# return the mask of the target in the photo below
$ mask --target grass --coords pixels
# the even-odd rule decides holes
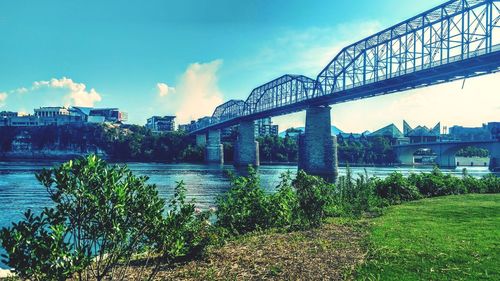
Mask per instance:
[[[356,279],[361,280],[500,280],[500,194],[492,194],[484,195],[472,194],[468,195],[450,196],[427,199],[390,207],[383,216],[373,219],[370,228],[371,233],[368,239],[368,243],[370,250],[368,261],[358,271]]]

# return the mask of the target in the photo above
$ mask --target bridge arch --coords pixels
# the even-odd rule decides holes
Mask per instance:
[[[241,116],[243,115],[243,111],[245,106],[245,102],[242,100],[231,100],[229,101],[224,103],[218,106],[214,111],[212,117],[219,121],[223,121]]]
[[[312,98],[316,82],[314,79],[301,75],[293,75],[287,74],[280,77],[258,87],[253,90],[245,102],[244,115],[247,115],[268,110],[279,107],[288,105]]]

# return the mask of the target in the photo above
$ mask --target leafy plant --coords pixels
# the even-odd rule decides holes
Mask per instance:
[[[376,194],[382,198],[387,200],[391,204],[399,204],[404,201],[408,201],[415,200],[421,198],[421,195],[416,187],[410,182],[400,173],[395,172],[391,173],[386,179],[376,181],[375,186]]]
[[[292,182],[295,189],[296,189],[299,209],[298,211],[300,215],[301,225],[307,227],[312,227],[319,226],[324,218],[326,217],[326,211],[329,205],[333,203],[333,186],[327,183],[320,177],[308,175],[302,170],[298,172],[296,179]]]
[[[158,250],[158,246],[162,245],[155,236],[164,224],[162,214],[164,210],[164,201],[158,197],[158,193],[155,186],[146,184],[147,177],[135,177],[127,167],[109,166],[102,160],[93,155],[82,159],[67,162],[55,168],[38,173],[37,178],[45,187],[55,207],[45,209],[40,216],[33,216],[28,212],[24,221],[14,224],[12,228],[3,228],[1,238],[8,255],[6,263],[15,269],[17,274],[32,279],[41,279],[62,280],[76,273],[80,280],[85,276],[101,280],[108,276],[123,276],[125,269],[134,255],[145,251]],[[52,272],[46,267],[53,262],[57,265]]]
[[[237,177],[231,175],[231,187],[226,193],[221,195],[216,198],[217,212],[216,210],[217,220],[217,225],[227,229],[231,234],[240,234],[268,227],[269,222],[268,215],[269,198],[260,187],[260,182],[256,171],[250,166],[248,172],[248,177],[241,176]]]

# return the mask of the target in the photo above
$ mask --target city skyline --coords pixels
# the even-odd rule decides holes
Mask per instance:
[[[0,48],[0,110],[27,112],[38,106],[63,105],[117,107],[129,113],[129,123],[143,125],[151,115],[177,115],[179,124],[211,114],[217,105],[231,99],[245,99],[252,89],[286,73],[303,74],[314,78],[342,47],[434,6],[443,1],[409,1],[403,5],[395,5],[396,1],[386,0],[379,3],[364,1],[353,3],[323,3],[324,9],[314,9],[318,4],[302,5],[295,0],[287,4],[258,1],[251,3],[231,3],[227,1],[216,1],[210,6],[190,1],[180,4],[153,1],[142,5],[135,1],[122,7],[116,2],[75,4],[53,1],[51,5],[27,1],[1,4],[5,14],[0,14],[0,28],[6,39]],[[373,131],[389,123],[393,123],[400,127],[403,119],[413,124],[432,126],[439,120],[444,125],[479,126],[500,116],[500,98],[495,92],[500,77],[499,73],[396,94],[340,104],[332,106],[332,123],[343,130],[352,132]],[[304,112],[272,119],[282,128],[304,126]],[[393,9],[392,13],[385,13],[384,7]]]

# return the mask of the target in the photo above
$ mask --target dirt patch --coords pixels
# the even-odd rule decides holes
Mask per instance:
[[[362,241],[365,234],[357,227],[328,223],[318,229],[288,233],[253,234],[228,243],[221,248],[209,250],[204,260],[193,261],[171,268],[163,268],[156,277],[157,280],[343,280],[350,279],[353,269],[365,259],[365,251]]]

